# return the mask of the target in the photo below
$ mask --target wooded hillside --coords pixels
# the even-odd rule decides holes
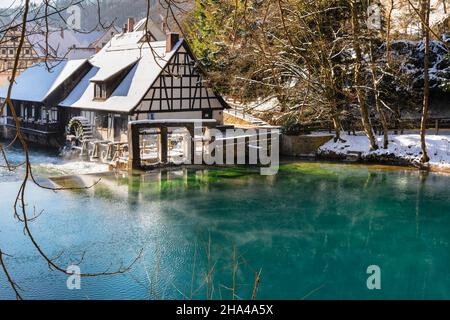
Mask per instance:
[[[444,32],[438,32],[430,22],[430,15],[438,10],[443,10],[441,17],[448,16],[446,3],[433,8],[430,0],[396,0],[384,1],[382,5],[377,2],[350,0],[288,0],[266,1],[196,0],[196,7],[189,22],[189,40],[204,67],[213,74],[213,83],[221,92],[241,101],[264,100],[270,99],[269,107],[263,103],[258,113],[258,106],[253,110],[273,124],[283,125],[287,132],[298,132],[317,127],[332,127],[339,140],[341,130],[361,129],[367,134],[373,150],[379,147],[374,138],[376,131],[384,132],[386,147],[388,143],[388,129],[399,129],[405,114],[414,115],[418,121],[423,115],[427,116],[431,97],[437,93],[441,94],[448,90],[450,80],[449,39]],[[404,17],[409,23],[405,30],[395,27]],[[419,32],[408,32],[414,26],[419,26]],[[429,121],[426,116],[421,122]]]

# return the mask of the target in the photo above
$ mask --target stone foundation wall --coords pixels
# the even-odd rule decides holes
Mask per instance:
[[[252,127],[252,125],[250,122],[246,121],[245,120],[227,113],[224,113],[223,120],[225,125],[232,125],[244,127]]]
[[[21,131],[27,143],[53,148],[59,148],[64,145],[65,141],[64,136],[56,135],[57,134],[51,135],[45,135],[34,133],[24,130]],[[16,133],[15,129],[5,126],[0,126],[0,138],[7,140],[13,139]]]
[[[330,140],[335,136],[329,135],[323,134],[325,135],[304,135],[294,136],[282,135],[281,140],[281,155],[286,156],[314,156],[320,147]]]

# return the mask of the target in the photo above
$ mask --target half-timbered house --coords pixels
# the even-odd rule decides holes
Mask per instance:
[[[19,76],[13,88],[11,98],[25,130],[29,135],[41,138],[48,143],[50,137],[61,138],[68,132],[82,139],[96,139],[104,141],[125,142],[127,138],[127,125],[129,121],[145,119],[215,119],[219,124],[223,122],[223,110],[227,105],[208,83],[187,43],[175,33],[168,34],[165,41],[157,41],[146,31],[142,20],[134,29],[115,36],[107,45],[90,59],[65,61],[50,69],[45,65],[36,65]],[[14,130],[10,110],[7,116],[7,127]],[[7,90],[3,88],[0,92],[0,97],[5,98]]]

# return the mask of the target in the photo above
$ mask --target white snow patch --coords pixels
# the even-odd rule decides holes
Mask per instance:
[[[323,154],[332,153],[345,156],[350,152],[361,152],[363,158],[372,155],[394,155],[399,158],[403,159],[412,163],[419,163],[421,156],[421,151],[420,134],[389,135],[389,145],[388,149],[381,148],[375,151],[370,151],[370,145],[367,137],[361,133],[355,136],[345,135],[341,138],[347,142],[335,142],[331,140],[319,149],[319,153]],[[438,167],[445,169],[450,169],[450,135],[427,135],[426,139],[427,145],[427,149],[430,160],[429,164]],[[383,137],[377,137],[379,146],[383,146]]]
[[[279,101],[276,97],[272,96],[264,98],[258,98],[257,100],[250,102],[245,103],[239,102],[234,101],[226,98],[226,102],[231,106],[236,109],[246,110],[258,112],[273,111],[278,111],[280,107],[280,105]]]
[[[411,20],[411,16],[416,15],[406,0],[403,4],[398,1],[394,4],[394,9],[392,13],[392,27],[394,31],[402,32],[406,31],[409,34],[414,35],[418,35],[420,32],[420,21]],[[445,12],[444,7],[444,1],[442,0],[431,0],[430,25],[434,27],[438,24],[443,23],[450,15],[449,10],[449,6],[447,3],[447,13]],[[390,0],[381,0],[381,3],[386,11],[390,10]],[[409,24],[405,30],[405,20],[409,20]]]

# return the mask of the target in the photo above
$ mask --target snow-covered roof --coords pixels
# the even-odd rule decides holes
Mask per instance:
[[[98,48],[102,48],[106,43],[110,41],[113,36],[121,32],[121,28],[119,28],[113,25],[110,26],[110,27],[104,30],[102,34],[95,39],[94,39],[90,42],[89,47]]]
[[[57,58],[65,58],[71,49],[80,46],[77,38],[75,37],[73,32],[68,30],[53,30],[48,33],[48,40],[46,40],[46,36],[44,33],[40,33],[30,34],[28,37],[29,42],[36,52],[38,56],[42,57],[46,57],[46,48],[48,43],[48,53],[50,57]]]
[[[65,60],[53,66],[50,71],[44,64],[38,64],[28,69],[17,78],[16,83],[13,87],[12,99],[29,101],[42,102],[66,80],[77,72],[87,62],[90,68],[87,72],[62,101],[57,104],[64,107],[120,112],[130,112],[140,103],[171,59],[184,43],[183,39],[178,41],[170,52],[166,52],[166,41],[147,42],[142,40],[147,33],[143,30],[115,35],[110,42],[90,59],[70,60]],[[105,82],[122,73],[123,78],[108,98],[104,100],[94,99],[94,87],[96,82]],[[6,97],[7,88],[3,88],[0,92],[0,97]]]
[[[21,74],[17,78],[13,87],[11,95],[11,99],[18,100],[38,102],[42,102],[86,61],[87,60],[67,60],[47,65],[43,63],[36,64],[27,69]],[[9,85],[6,85],[0,89],[0,98],[6,98]]]
[[[44,32],[31,33],[28,37],[28,40],[35,50],[38,56],[42,57],[46,57],[46,46],[48,43],[48,50],[50,57],[64,59],[68,57],[74,49],[89,49],[93,43],[104,35],[106,31],[93,31],[88,33],[84,33],[77,31],[69,30],[53,29],[48,32],[47,38]]]
[[[131,55],[126,55],[120,60],[116,61],[113,63],[107,58],[112,58],[112,54],[111,56],[104,59],[98,60],[96,65],[100,70],[95,76],[90,79],[91,82],[103,82],[108,80],[118,74],[122,71],[126,69],[131,68],[131,66],[135,65],[140,58],[139,57],[135,57]]]
[[[161,40],[161,41],[165,39],[165,34],[161,28],[157,25],[153,19],[149,19],[147,24],[147,18],[145,18],[139,21],[138,21],[134,28],[134,31],[143,31],[147,25],[147,29],[156,39],[157,40]]]
[[[166,52],[166,41],[151,42],[150,44],[146,42],[140,42],[144,35],[144,31],[133,32],[116,35],[102,50],[89,60],[93,67],[82,79],[72,91],[60,104],[60,106],[96,110],[100,110],[122,112],[129,112],[137,106],[141,101],[154,82],[172,57],[182,45],[183,40],[178,41],[171,52]],[[94,100],[94,85],[93,81],[104,81],[121,71],[131,67],[131,69],[113,92],[110,97],[105,100]]]
[[[92,43],[93,43],[103,36],[106,32],[104,31],[95,30],[91,32],[85,32],[73,31],[73,36],[77,39],[79,47],[85,48],[90,47]]]
[[[67,59],[70,60],[88,59],[92,57],[96,53],[96,49],[94,48],[74,48],[70,50],[67,56]]]
[[[48,91],[45,97],[45,98],[56,89],[67,79],[75,72],[79,69],[80,66],[84,64],[87,60],[85,59],[80,59],[78,60],[72,60],[66,61],[64,66],[56,79],[49,90]]]

